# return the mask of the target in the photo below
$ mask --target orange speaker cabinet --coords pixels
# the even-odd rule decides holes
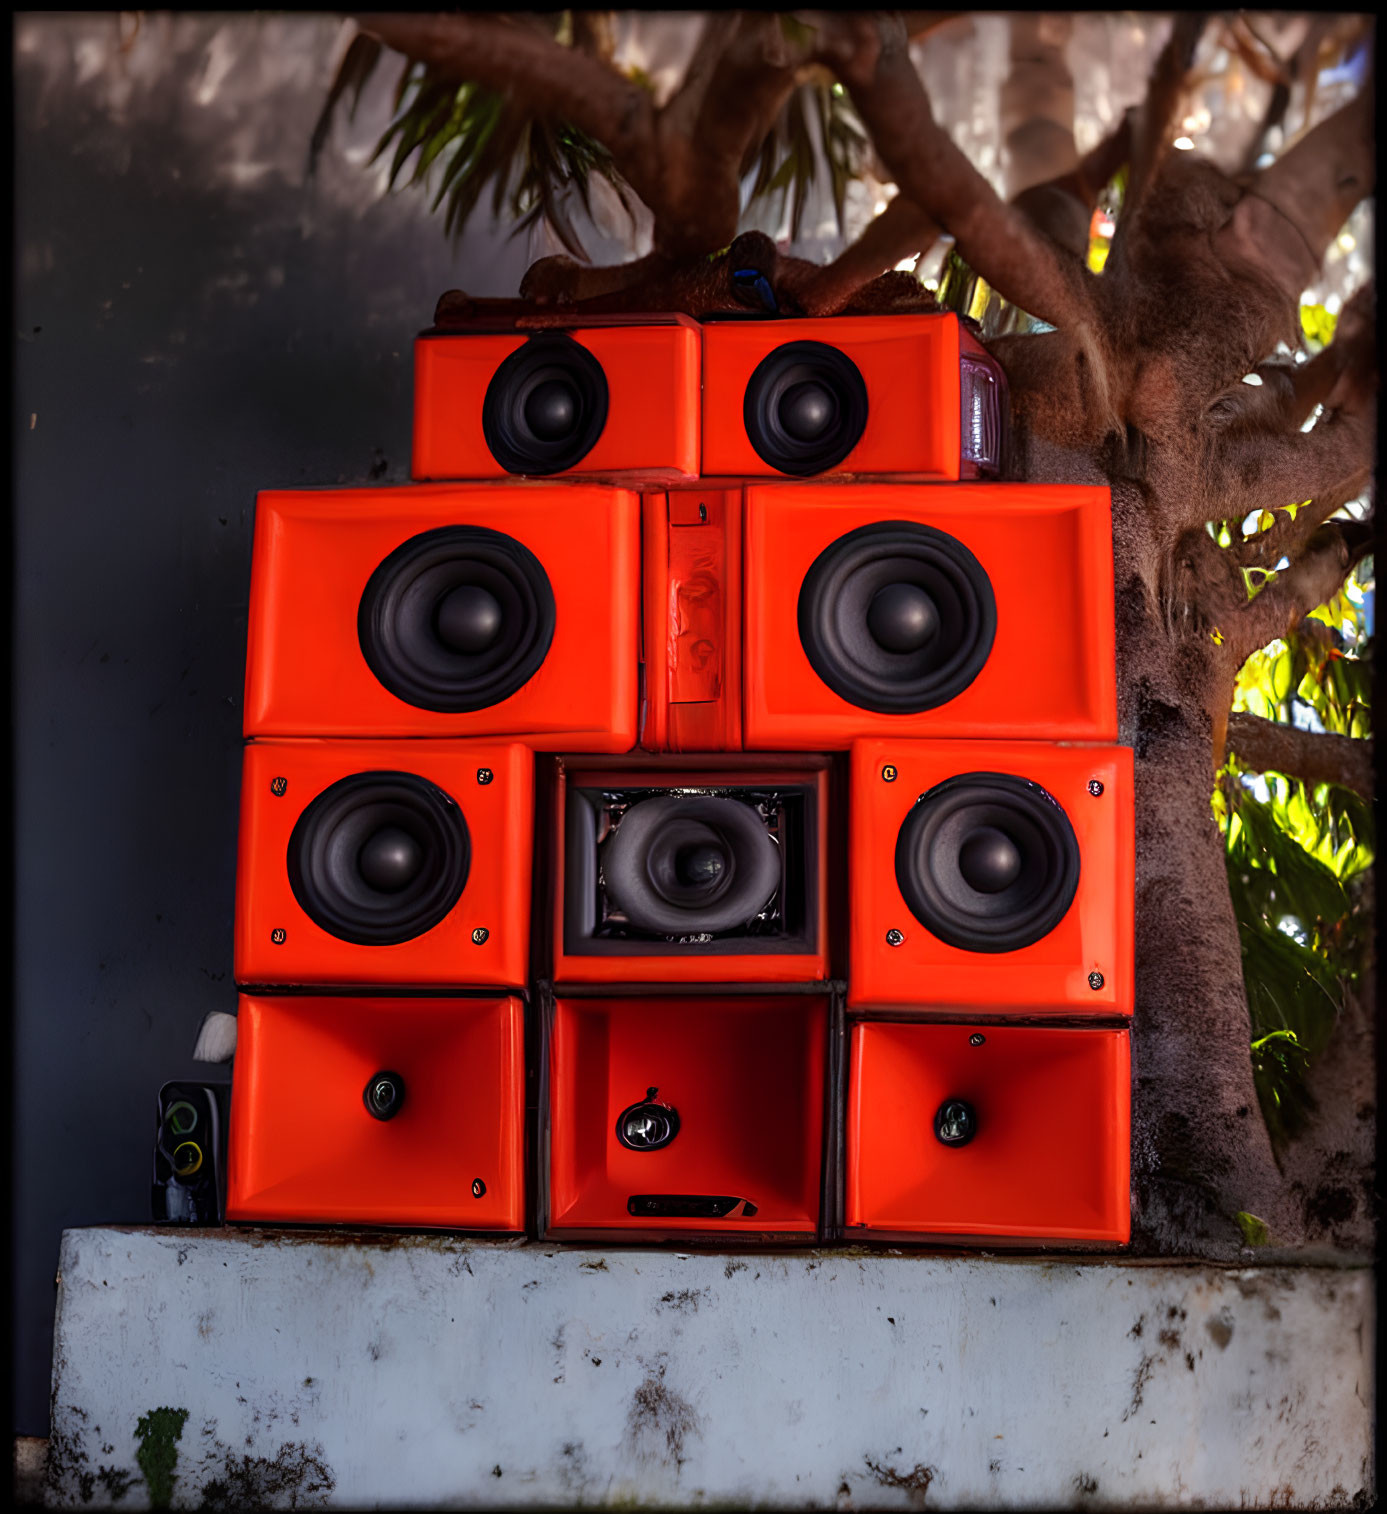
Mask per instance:
[[[699,1232],[810,1237],[816,1233],[820,1214],[828,1018],[828,996],[786,995],[715,998],[558,999],[553,1006],[549,1038],[548,1232],[560,1236],[609,1231],[632,1232],[628,1239]]]
[[[715,752],[742,748],[742,579],[742,517],[740,489],[699,489],[644,496],[643,503],[645,712],[641,745],[652,752]]]
[[[946,482],[998,471],[1007,419],[1007,392],[1003,371],[950,312],[924,315],[709,323],[704,330],[703,474],[758,477],[890,474]]]
[[[858,1023],[851,1030],[849,1097],[846,1136],[846,1233],[877,1233],[884,1238],[923,1235],[1126,1243],[1130,1228],[1130,1058],[1128,1034],[1122,1029]]]
[[[626,752],[636,743],[638,704],[640,528],[638,495],[595,485],[510,485],[433,486],[260,494],[257,507],[249,619],[244,733],[250,736],[521,736],[536,748]]]
[[[855,742],[851,754],[849,845],[850,915],[849,1008],[943,1013],[1130,1015],[1133,1006],[1134,829],[1132,752],[1129,748],[1017,742],[890,742]]]
[[[283,740],[250,743],[245,747],[239,833],[234,966],[237,983],[263,986],[520,987],[526,982],[532,858],[533,757],[520,743]]]
[[[524,1229],[523,1123],[524,1107],[523,1013],[520,999],[358,998],[303,996],[272,998],[243,996],[240,1000],[230,1128],[228,1217],[244,1221],[344,1223],[516,1232]]]
[[[746,490],[744,733],[748,750],[842,750],[860,736],[1113,740],[1117,731],[1110,495],[1106,489],[1072,486],[980,483],[922,488],[900,484],[759,486]]]
[[[814,983],[828,978],[828,870],[829,778],[826,759],[754,764],[741,756],[717,765],[604,767],[571,757],[558,773],[552,817],[554,897],[552,979],[560,984],[757,983]],[[700,847],[714,850],[714,871],[698,878],[679,876],[680,866],[698,862]],[[736,913],[732,901],[740,889],[750,890],[735,921],[715,921],[708,911]],[[666,811],[652,823],[638,811],[646,800]],[[644,827],[639,837],[627,822],[634,817]]]
[[[659,483],[700,475],[701,328],[689,317],[668,315],[561,330],[423,335],[416,340],[413,476],[420,479],[622,474],[625,478]]]

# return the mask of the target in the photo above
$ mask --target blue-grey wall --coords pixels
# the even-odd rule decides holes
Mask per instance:
[[[315,183],[304,186],[307,142],[345,35],[336,17],[146,16],[141,24],[107,15],[19,17],[14,35],[17,190],[15,330],[16,801],[14,1263],[16,1431],[46,1434],[55,1272],[63,1227],[147,1220],[153,1101],[160,1082],[200,1071],[189,1057],[204,1012],[234,1009],[231,952],[241,710],[253,499],[258,488],[408,477],[412,342],[444,288],[512,294],[532,247],[482,226],[454,253],[417,194],[382,199],[363,158],[387,117],[397,67],[382,68],[351,127],[336,130]]]

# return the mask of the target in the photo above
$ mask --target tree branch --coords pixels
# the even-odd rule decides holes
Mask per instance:
[[[1175,16],[1170,37],[1157,59],[1134,131],[1131,169],[1123,211],[1128,214],[1139,205],[1171,147],[1171,129],[1181,105],[1194,56],[1208,18],[1204,12],[1182,12]]]
[[[935,121],[925,89],[909,57],[904,31],[898,18],[842,14],[826,18],[823,57],[845,85],[879,155],[901,191],[953,236],[960,256],[1008,301],[1056,326],[1072,326],[1090,319],[1093,308],[1091,276],[1081,262],[1037,230],[1024,213],[1004,203]]]
[[[1252,652],[1295,629],[1308,613],[1336,595],[1355,565],[1374,547],[1375,527],[1372,522],[1328,522],[1313,534],[1302,556],[1245,605],[1225,631],[1238,665]]]
[[[1230,548],[1240,566],[1270,568],[1284,557],[1298,556],[1315,532],[1339,509],[1363,492],[1370,479],[1370,470],[1364,469],[1344,482],[1340,488],[1302,504],[1293,517],[1288,509],[1281,511],[1272,526]]]
[[[807,315],[826,316],[839,313],[863,285],[895,267],[905,257],[929,250],[940,232],[936,222],[904,195],[899,194],[866,227],[856,241],[830,263],[799,279],[793,276],[777,285],[793,295]]]
[[[1009,69],[1000,91],[1001,131],[1006,158],[1006,192],[1012,202],[1025,190],[1074,171],[1078,158],[1073,135],[1074,109],[1074,83],[1064,52],[1073,28],[1072,16],[1023,11],[1009,18]]]
[[[1244,766],[1256,772],[1278,772],[1313,785],[1323,782],[1337,783],[1371,799],[1373,788],[1373,742],[1331,733],[1312,732],[1245,713],[1233,713],[1228,716],[1226,744]]]

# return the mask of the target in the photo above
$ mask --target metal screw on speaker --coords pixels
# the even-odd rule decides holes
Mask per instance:
[[[487,767],[482,767],[477,770],[476,776],[478,784],[484,786],[488,785],[493,781],[494,775],[493,770]]]
[[[1088,983],[1091,990],[1096,991],[1100,990],[1104,985],[1104,976],[1095,970],[1088,975]]]
[[[489,938],[489,932],[487,928],[481,927],[477,927],[472,932],[471,937],[473,944],[480,945],[484,944]]]
[[[958,1099],[946,1099],[937,1112],[934,1121],[934,1134],[942,1144],[952,1147],[960,1147],[969,1143],[977,1132],[977,1120],[974,1110],[968,1103]]]
[[[282,797],[287,790],[287,779],[282,776],[277,776],[272,779],[270,786],[272,794],[277,797]]]
[[[616,1132],[619,1142],[628,1149],[642,1152],[658,1150],[670,1144],[679,1132],[680,1122],[677,1111],[671,1106],[656,1102],[658,1088],[652,1087],[647,1090],[645,1099],[623,1110],[617,1121]]]
[[[985,1036],[981,1033],[974,1033],[969,1038],[969,1042],[970,1046],[977,1047],[985,1044]]]
[[[363,1096],[366,1108],[373,1118],[383,1121],[391,1120],[399,1111],[405,1098],[405,1084],[400,1075],[390,1071],[381,1071],[368,1080]]]
[[[901,945],[904,940],[904,934],[898,929],[892,928],[886,934],[886,940],[888,944],[894,947]]]
[[[277,945],[284,944],[286,937],[286,932],[284,928],[274,928],[271,933],[271,939],[272,943]]]
[[[471,1184],[471,1190],[474,1197],[479,1198],[483,1196],[486,1192],[486,1185],[482,1179],[476,1177]]]
[[[1104,784],[1099,780],[1095,778],[1088,780],[1087,789],[1090,795],[1094,797],[1098,797],[1102,795],[1104,791]]]
[[[884,782],[891,783],[897,780],[898,774],[898,770],[895,765],[887,764],[882,768],[882,778]]]

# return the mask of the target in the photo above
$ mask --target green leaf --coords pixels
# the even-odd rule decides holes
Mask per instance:
[[[1250,1248],[1265,1246],[1270,1244],[1271,1238],[1269,1230],[1265,1222],[1256,1216],[1244,1211],[1238,1211],[1234,1217],[1243,1238],[1244,1245]]]

